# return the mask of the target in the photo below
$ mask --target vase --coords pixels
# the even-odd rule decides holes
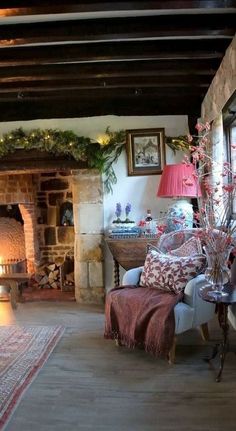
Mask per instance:
[[[205,277],[208,282],[212,287],[212,289],[209,293],[210,296],[217,297],[227,295],[227,293],[223,291],[224,286],[230,281],[231,273],[230,269],[228,265],[229,257],[231,251],[233,247],[227,247],[222,251],[216,251],[206,246],[204,248],[207,260],[207,267],[205,271]]]
[[[191,229],[193,226],[193,208],[192,204],[185,199],[176,199],[173,204],[169,207],[166,217],[167,228],[167,232],[176,231],[186,229]]]

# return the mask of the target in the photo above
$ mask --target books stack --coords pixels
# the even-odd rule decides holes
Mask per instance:
[[[140,228],[136,227],[129,227],[131,228],[125,227],[121,227],[123,228],[114,228],[110,230],[109,231],[109,237],[112,238],[122,238],[120,239],[129,238],[136,238],[140,236]]]

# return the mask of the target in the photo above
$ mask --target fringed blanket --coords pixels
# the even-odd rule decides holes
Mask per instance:
[[[156,356],[167,357],[173,343],[175,330],[174,307],[183,297],[182,293],[176,294],[150,288],[130,286],[126,286],[113,289],[108,294],[106,299],[105,314],[105,330],[104,337],[110,339],[116,339],[124,346],[133,348],[137,346],[142,348]]]

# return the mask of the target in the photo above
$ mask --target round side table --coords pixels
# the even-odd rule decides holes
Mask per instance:
[[[228,284],[224,286],[223,291],[224,295],[217,297],[210,295],[212,291],[212,286],[208,285],[204,286],[199,289],[199,294],[201,298],[205,301],[217,304],[216,305],[216,313],[217,311],[219,325],[222,330],[222,341],[214,346],[211,357],[207,358],[207,362],[209,362],[213,359],[219,354],[220,360],[220,367],[218,373],[216,377],[216,382],[220,382],[223,370],[226,354],[229,350],[229,340],[228,336],[229,332],[228,313],[228,306],[236,303],[236,286],[234,285]]]

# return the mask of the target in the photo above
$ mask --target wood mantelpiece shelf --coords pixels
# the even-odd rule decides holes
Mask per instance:
[[[114,286],[116,287],[120,285],[120,279],[119,266],[123,267],[126,270],[140,266],[144,264],[146,253],[146,249],[148,244],[157,245],[158,238],[139,237],[135,238],[112,238],[107,236],[105,239],[107,243],[113,257],[114,263]]]

